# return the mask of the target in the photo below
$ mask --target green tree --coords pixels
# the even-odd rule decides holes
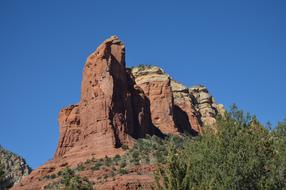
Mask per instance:
[[[271,172],[271,177],[267,180],[267,184],[275,189],[286,189],[286,182],[285,184],[286,176],[286,116],[284,120],[284,121],[278,123],[277,127],[272,131],[272,133],[274,141],[275,154],[272,159],[270,164],[269,169]]]
[[[5,174],[4,170],[4,166],[1,162],[0,165],[0,183],[3,179]]]
[[[286,180],[285,176],[286,156],[285,138],[286,134],[286,122],[280,124],[274,132],[271,132],[260,124],[255,116],[251,116],[237,109],[234,105],[230,112],[223,118],[218,118],[217,126],[217,130],[206,129],[203,135],[193,138],[185,137],[182,146],[176,147],[173,142],[168,144],[168,150],[167,163],[160,166],[155,176],[156,180],[156,189],[164,189],[168,190],[175,189],[179,190],[200,189],[285,189]]]

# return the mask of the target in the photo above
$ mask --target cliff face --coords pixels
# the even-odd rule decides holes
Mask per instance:
[[[202,132],[202,127],[205,125],[215,126],[216,119],[214,118],[219,114],[224,115],[224,108],[222,104],[217,104],[208,91],[207,88],[201,85],[188,88],[174,80],[160,68],[155,66],[146,66],[142,65],[137,67],[132,68],[132,74],[135,78],[136,85],[140,86],[150,101],[150,107],[153,124],[165,134],[178,134],[182,132],[187,132],[193,135],[196,135]]]
[[[28,166],[23,158],[7,150],[0,146],[0,165],[2,166],[1,170],[3,170],[3,177],[0,178],[0,189],[5,189],[13,186],[19,183],[23,176],[28,176],[31,171],[30,167]]]
[[[57,150],[55,154],[55,159],[75,157],[85,160],[91,157],[103,157],[106,155],[113,155],[120,152],[122,145],[127,145],[132,146],[133,142],[135,138],[142,137],[147,133],[152,134],[152,127],[147,99],[143,92],[135,83],[132,76],[126,71],[125,62],[125,46],[117,37],[113,36],[101,44],[93,54],[89,56],[84,67],[80,103],[75,105],[70,106],[61,110],[59,116],[60,134],[60,138]]]
[[[125,46],[116,36],[112,36],[101,44],[88,58],[84,67],[81,91],[81,97],[79,103],[60,110],[58,121],[60,128],[60,136],[58,146],[53,160],[49,162],[32,172],[32,174],[23,180],[21,185],[14,189],[40,189],[45,183],[36,179],[40,178],[44,175],[54,172],[61,169],[66,166],[72,166],[93,158],[101,158],[105,156],[111,156],[124,153],[123,147],[127,146],[131,147],[136,139],[143,137],[147,134],[163,137],[164,135],[173,134],[178,135],[183,132],[187,132],[193,135],[197,135],[202,132],[203,125],[210,125],[215,126],[215,118],[218,113],[223,114],[224,110],[223,106],[216,103],[205,87],[201,86],[189,88],[175,81],[159,67],[151,66],[141,66],[128,69],[125,62]]]

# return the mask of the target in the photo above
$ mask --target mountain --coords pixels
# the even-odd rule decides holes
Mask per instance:
[[[11,187],[15,184],[15,185],[19,183],[23,176],[27,176],[31,172],[31,168],[27,165],[26,161],[21,157],[7,150],[0,146],[0,171],[1,175],[0,180],[0,190],[2,190],[7,189]]]
[[[91,160],[99,160],[104,158],[107,160],[111,157],[120,157],[126,155],[126,149],[131,149],[136,143],[138,139],[148,136],[155,136],[159,138],[163,138],[169,135],[180,135],[184,132],[194,136],[200,134],[204,129],[205,125],[216,127],[216,118],[217,114],[224,115],[224,106],[216,103],[214,99],[209,93],[206,87],[201,85],[188,88],[174,80],[162,69],[155,66],[141,65],[137,67],[127,68],[125,61],[125,46],[121,40],[115,35],[106,40],[88,57],[84,67],[81,89],[81,95],[79,103],[67,107],[61,110],[59,114],[58,121],[60,128],[60,135],[57,149],[53,159],[35,170],[28,176],[23,179],[20,184],[12,189],[40,189],[49,185],[51,181],[54,181],[58,172],[63,170],[67,167],[76,167]],[[132,185],[128,189],[137,189],[138,184],[153,182],[150,176],[128,176],[123,179],[119,179],[112,184],[107,184],[96,188],[99,189],[106,189],[117,187],[116,189],[127,189],[126,184]],[[152,173],[152,166],[146,166],[137,170],[147,170]],[[94,178],[98,175],[91,172],[84,175],[90,178]]]

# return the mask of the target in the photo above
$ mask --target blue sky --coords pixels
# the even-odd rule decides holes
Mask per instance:
[[[137,1],[131,0],[119,1],[74,1],[57,1],[53,0],[45,1],[28,1],[0,0],[0,86],[1,114],[0,144],[9,149],[23,156],[33,168],[37,167],[41,164],[52,158],[58,141],[58,134],[57,115],[61,108],[79,101],[82,69],[87,56],[94,51],[103,40],[114,34],[118,35],[126,44],[127,60],[127,65],[132,66],[140,64],[148,64],[161,66],[175,79],[188,86],[203,84],[207,86],[218,102],[223,103],[226,107],[235,102],[239,107],[256,115],[264,124],[268,121],[274,124],[283,119],[286,113],[286,74],[286,0],[215,0],[157,1],[151,0]]]

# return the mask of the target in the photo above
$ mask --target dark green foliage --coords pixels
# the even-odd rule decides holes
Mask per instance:
[[[56,174],[52,174],[51,177],[51,179],[55,179],[57,177]]]
[[[111,165],[113,162],[113,160],[109,157],[106,156],[104,161],[104,165],[107,166],[111,166]]]
[[[128,173],[128,171],[124,168],[120,168],[119,170],[119,174],[123,175]]]
[[[120,162],[120,167],[123,168],[127,165],[126,161],[124,160],[122,160],[121,164]]]
[[[129,149],[128,145],[124,144],[122,146],[123,151],[124,150],[128,150]]]
[[[166,164],[158,165],[159,168],[156,174],[156,189],[174,189],[178,190],[199,189],[286,189],[286,122],[280,123],[276,129],[272,132],[261,125],[257,120],[255,116],[251,117],[249,114],[245,114],[233,106],[231,112],[226,114],[225,118],[218,118],[218,128],[216,132],[210,128],[205,130],[204,134],[195,138],[184,137],[182,143],[172,139],[167,140],[168,150]]]
[[[100,161],[96,161],[98,162],[95,162],[94,167],[93,165],[92,170],[94,170],[95,171],[100,169],[100,167],[104,164]]]
[[[140,69],[139,70],[139,71],[143,70],[147,68],[151,68],[153,66],[151,65],[139,64],[138,66],[132,67],[131,68],[131,69],[136,68]]]
[[[57,183],[53,183],[46,186],[45,189],[57,189],[74,190],[92,190],[92,183],[85,177],[83,178],[78,175],[75,174],[75,171],[69,168],[65,168],[62,172],[58,173],[61,178],[59,182]],[[51,176],[52,179],[56,177],[57,176]]]
[[[275,154],[272,159],[270,163],[269,169],[271,172],[271,176],[268,180],[270,184],[275,184],[272,186],[276,189],[285,189],[286,173],[286,116],[284,120],[285,121],[278,123],[277,127],[273,130],[272,134],[273,134],[275,150]]]
[[[62,173],[62,177],[61,182],[63,185],[64,183],[65,189],[70,190],[90,190],[92,189],[92,185],[88,180],[87,178],[82,178],[79,176],[74,174],[76,173],[71,169],[66,167]]]
[[[1,183],[4,178],[5,173],[4,170],[4,166],[1,162],[0,165],[0,181]]]
[[[75,172],[71,169],[69,168],[65,168],[63,171],[61,177],[62,175],[62,179],[61,181],[65,186],[69,186],[72,178],[75,176]]]
[[[76,170],[79,171],[84,171],[85,169],[85,168],[84,164],[78,164]]]
[[[123,156],[126,157],[128,161],[129,160],[131,164],[137,165],[142,164],[153,164],[158,162],[160,163],[164,163],[166,158],[167,150],[163,140],[161,138],[154,136],[147,136],[146,138],[142,139],[138,139],[137,142],[132,149],[131,149]]]
[[[121,156],[117,154],[113,159],[114,162],[117,163],[121,160]]]

